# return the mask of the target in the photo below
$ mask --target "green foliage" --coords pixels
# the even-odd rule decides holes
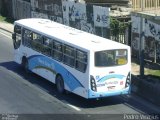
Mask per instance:
[[[150,75],[157,76],[158,77],[159,76],[160,78],[160,70],[147,70],[147,74]]]
[[[114,18],[111,17],[110,20],[110,27],[113,32],[118,32],[118,31],[122,32],[128,27],[129,23],[119,21],[118,19]]]
[[[3,22],[5,21],[6,17],[0,16],[0,21]]]
[[[13,23],[15,21],[6,17],[0,16],[0,22]]]
[[[119,21],[117,19],[111,18],[110,19],[110,25],[111,29],[114,29],[118,28],[119,24]]]

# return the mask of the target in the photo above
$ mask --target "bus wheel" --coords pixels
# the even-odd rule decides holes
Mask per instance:
[[[62,92],[63,94],[65,90],[64,89],[64,83],[63,79],[59,74],[56,78],[56,83],[57,91],[62,94]]]

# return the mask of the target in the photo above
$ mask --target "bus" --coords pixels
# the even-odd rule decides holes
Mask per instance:
[[[14,32],[12,36],[14,48],[14,61],[24,67],[24,71],[30,71],[50,81],[56,85],[56,88],[59,93],[63,93],[67,91],[88,99],[95,98],[100,98],[119,95],[128,94],[130,93],[131,79],[131,63],[130,46],[126,45],[98,36],[67,26],[52,21],[47,19],[35,18],[24,19],[18,20],[14,22]]]

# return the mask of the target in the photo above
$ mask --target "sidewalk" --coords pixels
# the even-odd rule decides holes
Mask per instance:
[[[4,30],[10,33],[13,33],[13,28],[14,30],[13,24],[2,22],[0,22],[0,29]]]
[[[137,75],[135,76],[139,75],[140,71],[139,73],[140,66],[137,64],[132,62],[131,65],[131,71],[132,75]]]

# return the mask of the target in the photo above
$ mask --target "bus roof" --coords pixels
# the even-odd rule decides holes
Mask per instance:
[[[57,23],[47,19],[34,18],[30,18],[28,19],[22,19],[15,22],[15,24],[17,24],[34,31],[39,33],[50,37],[51,38],[56,38],[57,40],[59,39],[66,43],[71,44],[77,46],[78,46],[81,48],[88,49],[86,50],[98,51],[110,49],[124,49],[129,47],[129,46],[113,41],[108,39],[97,36],[93,34],[88,33],[83,31],[78,30],[74,28]]]

